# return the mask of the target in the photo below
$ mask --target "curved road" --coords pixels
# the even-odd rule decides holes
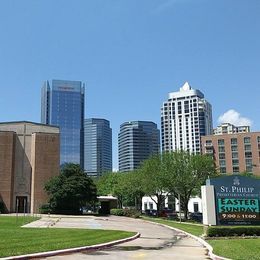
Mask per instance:
[[[66,217],[62,216],[53,227],[57,228],[59,227],[97,229],[107,229],[133,231],[141,233],[141,237],[130,242],[128,242],[105,249],[99,251],[75,253],[68,255],[49,257],[48,259],[70,259],[76,260],[81,259],[92,260],[104,259],[108,260],[131,259],[147,259],[151,260],[156,259],[179,259],[183,260],[194,259],[209,259],[206,255],[206,250],[200,243],[184,234],[165,227],[138,219],[112,216],[108,217],[84,217]],[[50,218],[47,217],[32,223],[26,226],[43,227],[50,224],[51,220],[55,221],[55,217],[53,216]]]

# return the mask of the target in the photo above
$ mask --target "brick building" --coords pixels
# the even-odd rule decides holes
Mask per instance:
[[[202,154],[212,154],[215,160],[217,168],[218,168],[220,173],[224,173],[235,174],[245,172],[252,173],[256,175],[260,175],[260,132],[242,132],[244,133],[239,133],[223,134],[204,136],[201,138],[202,148]]]
[[[60,145],[59,128],[31,122],[22,121],[20,122],[14,122],[0,123],[0,199],[4,204],[6,212],[28,212],[33,213],[38,212],[39,207],[43,204],[47,202],[47,195],[44,190],[44,185],[51,177],[59,174],[60,153]]]

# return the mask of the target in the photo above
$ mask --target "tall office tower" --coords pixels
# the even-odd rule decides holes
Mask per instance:
[[[60,140],[61,145],[60,154],[60,159],[61,165],[65,163],[75,163],[80,164],[83,169],[84,161],[84,129],[83,131],[84,123],[84,90],[85,88],[83,83],[79,81],[56,80],[52,80],[51,84],[47,80],[42,87],[41,108],[41,123],[59,126],[61,139]]]
[[[120,127],[120,132],[118,136],[119,140],[119,171],[122,172],[130,171],[138,168],[143,161],[149,158],[152,154],[156,154],[160,152],[160,134],[156,124],[152,122],[144,121],[132,121],[123,123]]]
[[[175,92],[169,93],[168,101],[164,102],[161,111],[161,122],[162,150],[165,151],[186,150],[195,153],[201,153],[201,142],[200,140],[201,136],[212,134],[212,109],[210,104],[204,99],[204,95],[198,90],[193,90],[187,82],[181,87],[179,92]]]
[[[88,175],[91,176],[97,177],[101,176],[104,172],[112,171],[112,129],[110,128],[110,124],[108,120],[95,118],[84,119],[84,168]]]

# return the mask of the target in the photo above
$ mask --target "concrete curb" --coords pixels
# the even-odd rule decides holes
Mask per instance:
[[[85,246],[81,247],[73,248],[59,250],[44,252],[29,254],[25,255],[13,256],[4,258],[0,258],[1,259],[9,260],[14,259],[30,259],[46,257],[54,256],[80,252],[83,251],[91,251],[103,249],[109,247],[116,245],[134,240],[140,237],[141,235],[142,234],[138,233],[131,237],[118,240],[106,243],[89,246]]]
[[[187,232],[177,228],[174,228],[170,226],[163,224],[146,220],[144,220],[144,221],[166,227],[174,230],[185,234],[190,237],[196,240],[202,244],[203,246],[207,248],[208,252],[208,256],[213,260],[233,260],[228,258],[227,258],[215,255],[213,252],[213,249],[211,245],[206,242],[206,241],[201,238],[191,234]]]

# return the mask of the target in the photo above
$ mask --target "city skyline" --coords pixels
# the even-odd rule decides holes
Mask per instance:
[[[0,26],[1,30],[0,55],[0,68],[2,73],[0,79],[1,92],[0,101],[0,121],[17,121],[24,120],[40,122],[40,86],[44,80],[53,78],[86,81],[86,118],[96,117],[109,119],[113,132],[113,166],[117,169],[117,136],[120,124],[125,121],[142,120],[152,121],[160,125],[160,106],[169,93],[175,91],[188,80],[192,88],[201,90],[212,105],[214,126],[218,126],[218,117],[222,120],[232,119],[232,123],[236,125],[240,122],[250,122],[252,132],[260,129],[258,101],[260,94],[260,80],[259,76],[260,58],[259,46],[260,42],[260,1],[253,0],[249,3],[241,0],[235,1],[175,1],[165,1],[166,5],[153,0],[116,2],[112,1],[97,1],[93,2],[79,1],[75,3],[61,3],[48,1],[27,1],[27,3],[3,1],[1,7]]]

